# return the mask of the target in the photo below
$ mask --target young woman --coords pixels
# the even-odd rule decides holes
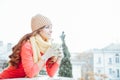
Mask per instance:
[[[20,40],[12,49],[12,53],[9,57],[10,59],[9,63],[10,63],[8,67],[0,73],[0,79],[13,78],[29,77],[30,78],[37,76],[42,69],[45,68],[47,73],[50,77],[53,77],[59,67],[60,62],[62,58],[61,53],[61,51],[57,50],[58,56],[59,57],[54,56],[51,52],[48,51],[51,46],[50,42],[49,41],[51,37],[52,31],[52,25],[50,20],[46,17],[42,15],[38,14],[34,16],[33,16],[31,20],[31,24],[32,32],[23,36]],[[52,52],[54,52],[53,50]]]

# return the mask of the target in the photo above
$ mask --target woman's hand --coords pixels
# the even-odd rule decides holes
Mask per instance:
[[[48,48],[48,49],[42,57],[42,61],[43,60],[47,61],[50,57],[55,56],[56,50],[55,50],[52,48]]]
[[[62,49],[59,49],[58,52],[57,61],[56,61],[59,65],[63,57],[63,53]]]
[[[62,49],[57,49],[49,48],[42,57],[42,61],[43,60],[47,61],[49,58],[53,56],[61,58],[63,57]]]

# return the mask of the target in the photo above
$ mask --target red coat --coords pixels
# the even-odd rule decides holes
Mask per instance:
[[[16,68],[12,66],[10,66],[7,68],[1,73],[0,74],[0,78],[19,78],[27,76],[31,78],[35,76],[41,69],[39,67],[37,63],[34,63],[33,59],[33,55],[32,46],[30,42],[26,42],[22,47],[21,54],[21,63],[20,63],[18,68]],[[56,62],[51,64],[50,63],[51,60],[49,58],[48,60],[44,66],[44,68],[46,64],[46,70],[48,74],[50,77],[54,76],[54,75],[57,70],[59,66]]]

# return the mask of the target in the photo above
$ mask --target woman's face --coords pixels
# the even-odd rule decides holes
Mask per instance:
[[[49,25],[45,26],[42,30],[41,28],[40,35],[45,41],[46,41],[50,39],[51,39],[52,29],[52,25]]]

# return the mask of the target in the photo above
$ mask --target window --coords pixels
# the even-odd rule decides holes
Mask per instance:
[[[98,58],[98,63],[101,64],[101,57]]]
[[[101,73],[101,70],[98,70],[98,73]]]
[[[112,58],[109,58],[109,64],[112,64]]]
[[[119,79],[120,76],[120,72],[118,68],[117,70],[117,76]]]
[[[113,69],[109,68],[109,74],[112,74],[112,70]]]
[[[120,63],[120,59],[119,54],[116,54],[115,58],[115,62],[118,63]]]

